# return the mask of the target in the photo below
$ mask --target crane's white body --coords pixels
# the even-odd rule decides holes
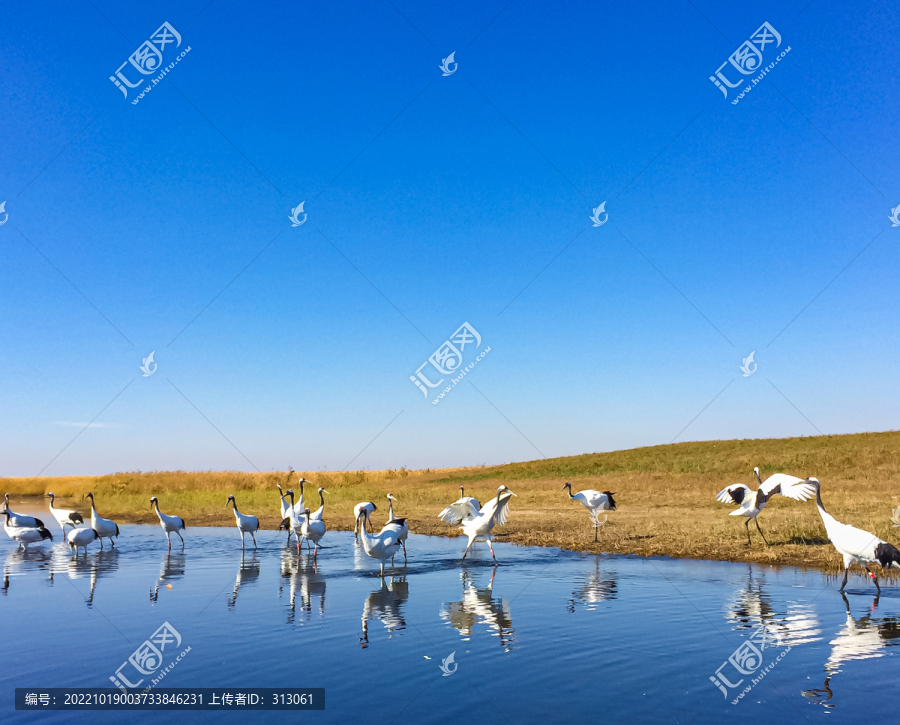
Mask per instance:
[[[354,530],[354,534],[358,536],[358,531],[360,514],[364,514],[365,518],[363,525],[368,524],[370,525],[369,518],[374,511],[377,510],[377,506],[372,502],[369,501],[365,502],[360,502],[354,506],[354,517],[355,523]]]
[[[87,550],[87,546],[94,541],[100,538],[97,532],[91,528],[85,527],[72,529],[68,534],[66,538],[71,549],[75,550],[76,556],[78,548],[83,548],[86,556]]]
[[[303,540],[307,541],[307,546],[311,541],[315,548],[315,555],[316,557],[319,546],[319,542],[326,532],[326,527],[323,519],[313,519],[308,509],[305,512],[306,516],[301,526],[301,535]]]
[[[891,544],[868,532],[838,521],[825,510],[820,493],[821,485],[817,478],[811,477],[806,482],[812,484],[815,491],[817,507],[828,537],[834,547],[842,556],[845,570],[841,591],[846,587],[849,568],[855,561],[865,568],[880,593],[878,578],[868,567],[868,563],[877,563],[883,568],[900,568],[900,552]]]
[[[390,527],[397,531],[398,537],[404,553],[404,558],[406,558],[406,548],[405,544],[409,534],[409,528],[406,519],[399,519],[394,516],[393,507],[393,502],[396,500],[391,493],[387,493],[387,497],[389,501],[389,521],[381,531],[384,531]]]
[[[360,543],[367,556],[380,562],[381,577],[384,575],[384,564],[387,559],[391,559],[401,547],[399,539],[399,531],[393,529],[383,530],[377,534],[371,534],[365,530],[364,526],[360,524],[359,529]]]
[[[50,498],[49,509],[50,513],[60,526],[64,537],[66,534],[66,526],[70,526],[77,529],[77,524],[84,524],[83,516],[75,510],[68,510],[55,508],[55,496],[51,491],[45,495]]]
[[[282,523],[289,518],[292,511],[292,505],[286,501],[286,494],[282,489],[281,484],[276,484],[280,494],[280,512]],[[288,533],[287,542],[289,544],[292,533],[293,535],[293,531],[288,525],[287,529]],[[280,530],[283,526],[279,526]]]
[[[735,483],[723,489],[716,494],[716,500],[722,503],[738,504],[738,508],[731,512],[729,516],[741,516],[746,518],[745,527],[750,545],[749,524],[750,520],[754,521],[759,532],[768,545],[759,525],[757,518],[772,497],[779,494],[794,500],[805,501],[813,497],[815,493],[814,487],[805,480],[785,474],[777,473],[767,478],[765,482],[761,481],[758,468],[753,468],[759,485],[755,492],[743,483]]]
[[[599,513],[606,511],[616,511],[616,505],[611,491],[601,492],[590,489],[583,490],[573,495],[570,482],[567,482],[562,489],[568,490],[568,496],[570,499],[578,502],[587,509],[592,520],[595,533],[595,542],[597,539],[597,533],[600,526],[607,521],[605,517],[603,522],[599,522]]]
[[[43,522],[38,518],[14,512],[9,509],[9,494],[5,493],[5,505],[4,510],[0,515],[4,514],[8,514],[9,518],[9,522],[11,526],[21,528],[40,528],[44,527]]]
[[[103,538],[107,538],[111,541],[111,546],[114,547],[113,537],[119,536],[119,526],[113,521],[100,517],[95,507],[93,495],[90,491],[87,496],[91,501],[91,528],[96,531],[99,536],[101,549],[103,549]]]
[[[257,543],[255,538],[255,534],[259,528],[259,521],[257,517],[248,515],[241,514],[237,508],[235,499],[233,495],[229,495],[226,506],[232,505],[235,517],[237,527],[240,533],[242,542],[242,551],[245,546],[245,534],[249,532],[254,543],[254,548],[257,548]]]
[[[291,504],[288,508],[287,514],[279,526],[279,529],[286,529],[289,531],[288,544],[290,540],[290,534],[293,534],[299,551],[302,539],[302,527],[307,518],[305,511],[298,513],[294,504],[293,496],[294,494],[293,489],[289,489],[287,493],[291,500]]]
[[[151,505],[155,505],[155,509],[160,522],[161,527],[165,533],[167,538],[169,549],[171,546],[170,533],[176,533],[182,541],[182,549],[184,546],[184,540],[181,533],[186,527],[184,521],[181,517],[163,514],[160,510],[157,498],[155,496],[151,498]]]
[[[28,526],[17,526],[12,523],[13,519],[11,512],[7,510],[3,512],[7,518],[4,529],[8,536],[18,544],[20,549],[27,550],[27,545],[40,542],[46,539],[53,539],[52,535],[45,527],[41,526],[34,527]]]
[[[438,516],[445,523],[453,525],[457,525],[473,511],[479,512],[481,508],[481,504],[475,497],[465,496],[464,490],[464,486],[460,485],[460,489],[461,497],[441,511]]]
[[[509,503],[514,495],[504,484],[498,488],[498,494],[484,505],[480,510],[476,510],[473,504],[469,504],[469,513],[463,520],[460,528],[468,538],[468,542],[462,558],[464,559],[476,538],[484,538],[489,544],[491,555],[496,563],[496,557],[492,545],[492,538],[491,531],[496,524],[503,525],[507,522],[510,514]]]

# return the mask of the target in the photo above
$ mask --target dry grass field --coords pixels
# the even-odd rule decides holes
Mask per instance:
[[[295,489],[299,474],[308,479],[307,496],[317,506],[316,486],[328,489],[326,521],[330,529],[352,529],[352,506],[359,501],[372,500],[379,506],[373,521],[379,526],[387,517],[387,491],[398,497],[397,515],[408,518],[413,533],[455,535],[459,532],[437,520],[436,513],[459,496],[459,485],[466,485],[466,493],[485,502],[502,482],[517,494],[508,526],[494,530],[499,540],[528,545],[555,546],[573,550],[811,566],[837,573],[842,561],[827,541],[814,501],[802,503],[779,497],[773,498],[758,520],[771,545],[767,548],[751,523],[752,546],[747,546],[743,518],[727,516],[732,507],[716,502],[713,495],[729,483],[742,482],[756,488],[752,468],[759,465],[763,478],[775,472],[820,477],[825,506],[838,520],[864,529],[900,546],[900,528],[892,527],[891,513],[900,503],[900,431],[802,438],[694,442],[486,467],[414,471],[296,472],[289,478]],[[53,491],[60,505],[85,508],[81,496],[92,489],[101,514],[121,522],[156,523],[148,498],[157,494],[163,512],[181,515],[190,526],[233,525],[233,515],[225,508],[227,495],[233,493],[242,512],[258,515],[263,529],[275,529],[279,522],[276,482],[288,489],[289,473],[192,472],[118,473],[104,476],[0,479],[0,485],[15,501]],[[614,491],[619,510],[611,513],[595,545],[587,511],[566,496],[561,487],[570,479],[575,491],[586,488]]]

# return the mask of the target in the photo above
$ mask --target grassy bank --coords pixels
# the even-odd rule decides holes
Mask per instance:
[[[890,514],[900,503],[900,432],[804,438],[695,442],[486,467],[416,471],[398,470],[337,473],[307,472],[294,473],[186,472],[118,473],[104,476],[0,479],[0,485],[14,497],[39,495],[51,490],[63,500],[59,505],[84,507],[81,496],[92,489],[101,514],[121,522],[157,522],[149,506],[149,496],[158,495],[163,512],[181,515],[189,525],[233,525],[233,516],[225,507],[227,494],[234,493],[241,511],[259,516],[263,528],[274,529],[279,521],[276,483],[296,488],[298,474],[309,480],[307,495],[318,506],[315,487],[328,488],[326,521],[330,529],[352,529],[352,506],[359,501],[372,500],[380,507],[374,518],[379,525],[387,518],[387,491],[399,498],[396,514],[406,517],[415,533],[453,535],[459,533],[436,519],[437,512],[458,497],[460,484],[484,503],[502,482],[516,493],[509,525],[495,531],[506,536],[499,539],[527,545],[550,545],[575,550],[813,566],[834,572],[841,568],[840,558],[827,541],[814,502],[799,503],[776,496],[759,518],[771,546],[767,548],[753,529],[753,546],[747,547],[742,517],[728,517],[731,507],[716,502],[713,495],[729,483],[743,482],[756,488],[751,468],[758,464],[764,477],[776,472],[821,478],[825,505],[840,521],[862,528],[900,546],[900,528],[892,528]],[[575,491],[585,488],[614,491],[617,504],[595,545],[587,511],[564,495],[561,484],[571,479]]]

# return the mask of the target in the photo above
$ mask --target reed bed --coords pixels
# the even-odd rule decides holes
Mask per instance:
[[[517,494],[509,524],[494,531],[498,539],[524,545],[553,546],[572,550],[650,556],[666,556],[815,567],[834,574],[841,569],[841,559],[828,542],[814,503],[774,497],[758,520],[771,545],[767,548],[751,523],[752,546],[747,545],[743,518],[727,516],[731,508],[715,501],[713,495],[726,485],[740,481],[756,488],[752,468],[759,465],[763,478],[776,472],[821,478],[825,507],[841,521],[869,531],[900,546],[900,530],[891,523],[891,513],[900,503],[900,432],[892,432],[796,438],[694,442],[492,466],[444,469],[331,472],[120,472],[97,477],[0,478],[0,485],[15,501],[53,491],[64,506],[82,507],[82,494],[93,490],[100,513],[121,522],[156,523],[148,498],[158,495],[162,511],[182,516],[190,526],[233,525],[233,515],[226,508],[226,495],[234,494],[241,512],[258,515],[263,529],[276,529],[280,520],[276,484],[297,490],[298,475],[307,479],[306,498],[312,508],[318,507],[317,487],[327,488],[326,521],[330,530],[353,528],[352,505],[367,500],[376,502],[375,524],[386,521],[388,491],[399,499],[394,513],[407,518],[414,533],[455,536],[460,532],[439,522],[435,514],[459,496],[459,485],[484,503],[502,482]],[[586,488],[614,491],[619,511],[610,512],[596,544],[587,511],[566,496],[561,487],[569,479],[575,491]]]

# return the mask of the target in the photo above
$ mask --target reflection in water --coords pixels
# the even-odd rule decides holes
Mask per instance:
[[[361,647],[365,649],[369,646],[368,633],[368,620],[378,618],[389,633],[389,638],[393,637],[393,632],[405,630],[406,624],[402,612],[402,606],[409,598],[409,587],[406,576],[391,576],[389,584],[384,577],[380,578],[380,588],[369,594],[365,601],[361,621],[363,634],[360,638]]]
[[[727,607],[726,620],[730,622],[734,630],[742,630],[755,629],[762,625],[775,632],[784,646],[794,646],[819,641],[821,632],[818,618],[812,606],[789,603],[785,614],[781,615],[776,611],[766,590],[765,575],[754,577],[753,567],[748,567],[748,586],[737,591]]]
[[[227,607],[229,611],[233,611],[235,607],[240,588],[245,585],[251,584],[257,581],[260,573],[260,564],[257,551],[255,550],[248,556],[243,549],[236,577],[235,584],[232,592],[227,598]]]
[[[834,695],[830,684],[833,676],[841,672],[841,664],[847,661],[879,658],[888,654],[883,650],[887,647],[900,644],[900,617],[890,617],[878,618],[874,616],[880,597],[875,597],[869,613],[859,618],[853,618],[847,597],[841,592],[846,608],[846,622],[831,642],[832,650],[824,668],[826,675],[823,688],[803,691],[803,695],[810,700],[812,704],[820,704],[827,708],[834,708],[834,704],[828,702]]]
[[[572,593],[573,598],[569,600],[566,608],[570,613],[574,613],[576,609],[576,603],[582,604],[587,611],[594,611],[599,603],[608,600],[613,600],[617,598],[617,580],[614,572],[599,572],[599,557],[594,557],[594,572],[576,580],[585,582],[582,586]]]
[[[506,599],[495,599],[491,594],[497,567],[492,567],[490,580],[486,587],[479,589],[471,579],[468,569],[462,571],[463,597],[461,601],[445,603],[440,613],[441,618],[447,620],[453,628],[458,630],[465,642],[471,638],[473,627],[478,624],[485,624],[491,631],[492,636],[499,637],[500,644],[504,651],[511,651],[514,638],[509,603]]]
[[[185,553],[177,551],[173,554],[170,549],[162,559],[159,577],[150,595],[150,601],[154,603],[158,601],[159,591],[162,585],[166,584],[168,588],[171,588],[171,582],[183,577],[185,573]]]
[[[319,597],[319,603],[318,610],[320,615],[324,615],[326,582],[324,576],[318,573],[318,564],[315,557],[311,557],[307,554],[295,554],[294,549],[286,546],[281,555],[281,581],[279,585],[279,596],[281,596],[285,579],[289,579],[290,591],[290,604],[287,622],[294,623],[296,616],[296,602],[299,594],[301,616],[307,620],[311,617],[313,596]]]
[[[92,607],[98,580],[103,577],[108,577],[118,569],[119,549],[114,549],[98,551],[91,555],[85,555],[81,557],[74,555],[69,559],[66,572],[71,580],[90,577],[90,592],[85,601],[88,607]]]
[[[7,596],[10,584],[10,575],[14,576],[29,569],[40,569],[51,560],[52,553],[42,548],[34,548],[32,549],[13,549],[7,555],[4,565],[4,572],[2,588],[0,588],[0,595]]]

